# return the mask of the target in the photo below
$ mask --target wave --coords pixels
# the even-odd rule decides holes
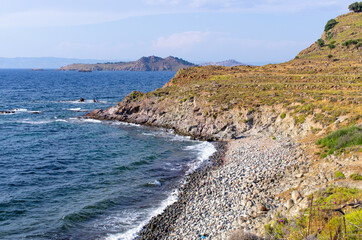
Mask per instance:
[[[154,208],[149,210],[147,214],[147,218],[136,226],[136,227],[132,228],[127,231],[123,233],[113,234],[108,235],[105,239],[106,240],[131,240],[135,238],[140,230],[152,219],[152,217],[156,216],[160,214],[170,205],[177,201],[178,197],[178,190],[174,190],[168,197],[168,198],[163,201],[157,206]],[[126,218],[128,218],[127,215]]]
[[[95,203],[91,205],[86,206],[80,210],[76,212],[63,216],[62,219],[64,223],[65,226],[74,226],[92,218],[95,215],[100,214],[105,210],[113,206],[117,205],[117,201],[113,199],[106,199]]]
[[[212,143],[208,142],[202,142],[196,145],[190,146],[185,147],[185,150],[190,151],[196,152],[197,154],[197,159],[196,159],[188,164],[189,168],[189,170],[185,173],[188,174],[189,174],[193,172],[201,166],[203,162],[207,160],[217,151],[215,147]]]
[[[19,121],[19,123],[27,124],[36,125],[42,124],[46,124],[51,123],[56,121],[54,120],[44,120],[36,121],[26,120],[22,120],[24,121]]]
[[[160,137],[169,139],[171,141],[192,141],[190,137],[188,136],[175,135],[173,130],[161,130],[160,128],[160,130],[152,132],[146,132],[142,133],[142,135],[149,136]]]
[[[38,114],[41,112],[39,111],[33,111],[23,108],[18,108],[20,109],[15,109],[0,111],[0,114],[8,115],[20,113],[27,113]]]
[[[17,121],[17,123],[28,124],[34,125],[47,124],[57,122],[69,122],[65,119],[58,119],[54,118],[56,119],[40,120],[36,120],[38,121],[28,119],[20,120],[22,121]]]
[[[55,116],[54,119],[43,120],[39,120],[35,121],[36,120],[25,119],[21,121],[16,121],[19,123],[36,125],[39,124],[47,124],[57,122],[76,123],[102,123],[102,121],[101,120],[89,119],[77,118],[61,119],[57,119]]]
[[[81,110],[81,108],[71,108],[67,109],[62,109],[65,110],[77,112],[80,112]]]
[[[78,118],[69,118],[69,122],[74,123],[85,123],[83,122],[90,123],[103,123],[101,122],[103,121],[94,119]]]

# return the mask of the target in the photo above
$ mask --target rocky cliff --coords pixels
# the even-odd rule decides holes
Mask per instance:
[[[143,57],[136,61],[126,62],[108,63],[86,64],[73,64],[65,66],[60,68],[60,70],[69,71],[83,71],[87,70],[94,71],[176,71],[180,69],[195,66],[194,64],[186,61],[182,59],[170,56],[166,58],[162,58],[155,56],[148,57]]]

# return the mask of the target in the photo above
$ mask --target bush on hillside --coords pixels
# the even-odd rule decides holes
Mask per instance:
[[[351,4],[350,4],[348,8],[350,11],[358,12],[362,12],[362,2],[356,2]]]
[[[328,154],[333,154],[335,151],[344,149],[348,147],[350,147],[362,145],[362,128],[361,128],[357,126],[351,126],[351,127],[338,130],[317,141],[317,144],[322,146],[320,147],[327,147],[328,149]]]
[[[348,49],[350,45],[359,45],[357,44],[362,43],[362,39],[351,39],[349,40],[348,40],[344,42],[343,43],[342,45],[347,47]]]
[[[324,47],[325,45],[325,41],[323,39],[319,39],[318,38],[317,43],[320,47]]]
[[[325,26],[325,27],[324,31],[327,32],[333,28],[334,28],[334,27],[338,22],[334,19],[330,19]]]

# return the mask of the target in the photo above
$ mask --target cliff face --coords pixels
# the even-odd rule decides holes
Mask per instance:
[[[260,133],[273,135],[278,134],[300,138],[304,137],[310,134],[322,134],[324,129],[337,127],[345,124],[360,123],[362,114],[361,93],[361,72],[362,66],[360,51],[358,44],[348,47],[343,44],[352,37],[358,39],[362,38],[361,24],[362,13],[351,13],[337,18],[338,23],[331,31],[335,31],[331,40],[336,47],[327,49],[314,44],[308,49],[301,52],[298,58],[282,64],[272,64],[260,67],[252,66],[223,67],[217,66],[197,67],[180,70],[173,79],[162,88],[150,93],[133,92],[116,106],[105,110],[96,110],[86,116],[93,118],[123,121],[169,128],[173,128],[179,133],[185,134],[204,139],[232,139],[241,137],[245,134],[253,134]],[[322,56],[331,50],[339,57]]]
[[[136,61],[132,62],[107,63],[89,64],[73,64],[62,67],[60,70],[69,71],[80,71],[84,70],[101,71],[176,71],[180,69],[195,66],[195,65],[182,59],[170,56],[164,59],[159,57],[153,56],[148,57],[143,57]]]

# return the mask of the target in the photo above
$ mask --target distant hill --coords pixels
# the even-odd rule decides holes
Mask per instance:
[[[0,68],[8,68],[6,69],[13,68],[59,68],[66,65],[74,63],[92,63],[105,62],[105,60],[85,59],[67,58],[45,57],[18,57],[16,58],[0,58]]]
[[[228,60],[227,60],[219,62],[208,62],[200,64],[200,66],[210,66],[208,65],[217,66],[225,66],[229,67],[234,66],[247,65],[245,64],[244,64],[232,59]]]
[[[191,67],[196,65],[179,58],[170,56],[166,58],[162,58],[155,56],[148,57],[143,57],[136,61],[126,62],[114,62],[91,64],[73,64],[65,66],[60,68],[60,70],[69,71],[89,71],[87,70],[96,71],[176,71],[180,69],[185,68]]]

